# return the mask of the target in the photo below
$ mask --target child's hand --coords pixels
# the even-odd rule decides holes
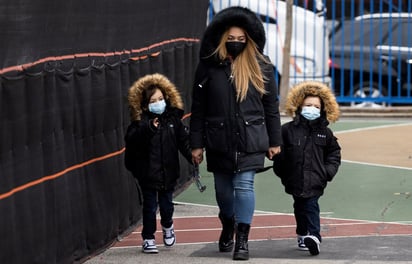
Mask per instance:
[[[272,160],[274,156],[279,154],[281,151],[281,150],[280,146],[276,146],[278,147],[270,147],[268,151],[267,155],[270,160]]]
[[[156,116],[156,118],[154,118],[152,122],[154,123],[152,123],[155,128],[159,128],[158,127],[160,124],[159,120]]]
[[[203,160],[203,149],[201,148],[197,148],[192,150],[192,157],[193,163],[198,164],[200,164]]]

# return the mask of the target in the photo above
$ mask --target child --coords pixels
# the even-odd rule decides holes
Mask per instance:
[[[282,125],[283,146],[280,155],[274,157],[273,169],[276,175],[280,177],[287,193],[292,195],[294,200],[294,213],[297,225],[296,230],[298,242],[298,248],[302,250],[309,250],[311,255],[319,255],[319,246],[322,240],[320,233],[320,211],[318,200],[322,196],[327,183],[333,179],[337,172],[341,161],[341,149],[332,131],[327,127],[330,122],[335,122],[339,116],[339,107],[333,94],[327,86],[321,83],[312,81],[306,81],[295,86],[289,93],[286,104],[286,112],[293,117],[292,121]]]
[[[172,199],[175,186],[180,173],[179,162],[179,150],[191,164],[191,151],[189,145],[189,134],[188,130],[181,121],[183,114],[183,103],[177,88],[164,76],[160,74],[145,75],[135,82],[129,90],[128,99],[130,108],[131,122],[128,127],[125,139],[126,146],[125,161],[126,168],[132,172],[133,176],[137,179],[142,191],[143,199],[143,227],[142,232],[143,244],[142,249],[144,253],[158,253],[155,241],[156,223],[156,213],[159,205],[164,246],[173,246],[176,240],[174,232],[173,219],[174,207]]]

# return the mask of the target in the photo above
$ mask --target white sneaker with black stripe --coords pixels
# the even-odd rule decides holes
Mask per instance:
[[[303,251],[307,251],[309,250],[305,244],[304,241],[305,236],[297,236],[298,249]]]
[[[142,250],[145,253],[149,253],[154,254],[158,253],[158,248],[157,250],[156,244],[154,239],[146,239],[143,241]]]
[[[162,227],[163,234],[163,238],[164,244],[165,246],[170,247],[174,245],[176,241],[175,232],[174,233],[174,228],[173,224],[168,228]]]

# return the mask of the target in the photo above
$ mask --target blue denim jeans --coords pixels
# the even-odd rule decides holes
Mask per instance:
[[[171,226],[173,223],[174,204],[173,203],[173,190],[163,191],[157,191],[152,189],[148,190],[142,189],[143,201],[143,226],[141,235],[143,239],[155,239],[156,225],[156,216],[158,205],[159,207],[161,222],[160,220],[162,226],[167,228]]]
[[[320,197],[319,196],[308,198],[294,197],[294,213],[296,221],[296,231],[297,235],[304,236],[309,234],[317,237],[321,242],[322,240],[320,233],[320,210],[319,206],[318,201]]]
[[[240,223],[251,224],[255,207],[254,179],[255,171],[253,170],[232,174],[218,173],[214,173],[215,192],[216,200],[220,210],[221,215],[226,218],[231,218],[234,214],[236,223]]]

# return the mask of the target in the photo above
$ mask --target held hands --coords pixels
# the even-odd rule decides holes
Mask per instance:
[[[278,147],[270,147],[267,153],[267,155],[268,159],[272,160],[274,156],[279,154],[281,151],[281,150],[280,146],[276,146]]]
[[[192,159],[194,164],[200,164],[203,160],[203,148],[197,148],[192,150]]]

